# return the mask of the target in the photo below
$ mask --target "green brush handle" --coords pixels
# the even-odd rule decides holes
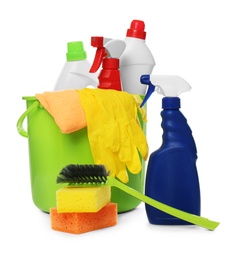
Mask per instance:
[[[201,217],[172,207],[160,202],[153,199],[147,196],[142,194],[117,180],[113,178],[108,176],[107,178],[108,178],[107,184],[111,186],[114,186],[120,189],[138,199],[162,211],[166,213],[193,224],[206,228],[210,230],[214,230],[219,224],[219,222],[212,221],[206,218]]]

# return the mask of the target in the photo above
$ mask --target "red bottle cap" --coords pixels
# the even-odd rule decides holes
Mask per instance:
[[[139,20],[133,20],[131,23],[130,29],[127,30],[126,36],[129,37],[139,38],[145,40],[146,36],[146,32],[144,31],[145,29],[145,23],[143,21]]]
[[[104,69],[119,69],[119,59],[117,58],[106,58],[103,60],[102,67]]]

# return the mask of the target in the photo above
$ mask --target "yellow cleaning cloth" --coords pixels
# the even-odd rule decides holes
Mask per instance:
[[[86,127],[86,118],[85,113],[81,105],[78,90],[61,90],[63,91],[49,92],[45,92],[42,94],[36,94],[35,96],[39,101],[44,108],[52,115],[56,123],[59,127],[61,132],[65,134],[71,133],[76,131],[82,128]]]
[[[94,160],[96,164],[104,164],[110,172],[111,177],[117,176],[122,182],[127,183],[128,181],[128,175],[126,171],[126,166],[132,174],[138,174],[141,170],[142,166],[138,150],[145,161],[148,155],[148,145],[144,134],[138,122],[136,99],[130,94],[113,90],[91,89],[86,88],[86,89],[79,90],[80,99],[86,115],[88,136]]]

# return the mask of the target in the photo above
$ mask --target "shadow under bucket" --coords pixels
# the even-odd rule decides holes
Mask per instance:
[[[45,212],[49,212],[49,209],[56,206],[56,190],[61,187],[56,183],[57,176],[63,167],[69,164],[94,164],[94,160],[92,154],[87,132],[87,127],[69,134],[63,134],[55,122],[53,118],[41,105],[35,97],[22,97],[26,102],[27,109],[20,117],[17,123],[17,128],[20,135],[28,138],[30,171],[32,198],[35,205],[41,210]],[[141,201],[120,190],[115,187],[111,187],[111,201],[118,204],[118,213],[129,211],[137,207],[141,202]],[[128,172],[129,180],[127,185],[143,194],[145,169],[145,161],[140,157],[142,164],[142,171],[138,174],[132,174]],[[146,131],[146,125],[139,114],[139,118],[144,134]],[[27,118],[27,131],[24,130],[23,125],[25,118]]]

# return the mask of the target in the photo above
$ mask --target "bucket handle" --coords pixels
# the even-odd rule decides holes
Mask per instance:
[[[40,103],[38,102],[40,101],[35,101],[20,117],[17,122],[17,127],[18,133],[24,137],[28,137],[28,133],[23,128],[23,123],[28,114],[34,109],[38,107]]]

